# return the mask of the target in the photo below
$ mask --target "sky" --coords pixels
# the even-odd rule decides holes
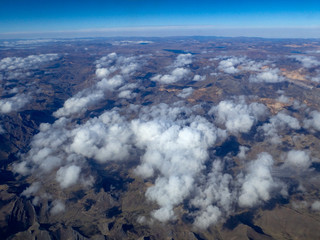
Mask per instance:
[[[128,28],[132,30],[141,28],[156,29],[175,26],[180,28],[204,26],[209,26],[216,29],[229,28],[235,29],[246,28],[258,29],[265,28],[316,28],[320,28],[320,1],[312,0],[299,1],[295,0],[289,1],[258,1],[254,0],[238,1],[233,0],[225,1],[208,0],[202,1],[178,0],[174,1],[166,0],[157,1],[135,0],[93,0],[89,1],[79,0],[59,0],[51,1],[43,0],[39,1],[31,0],[0,0],[0,36],[21,33],[68,32],[122,30]]]

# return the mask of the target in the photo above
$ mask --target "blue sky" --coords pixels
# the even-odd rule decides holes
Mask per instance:
[[[136,0],[120,0],[116,1],[104,0],[93,0],[89,1],[79,0],[57,0],[53,1],[41,0],[37,1],[31,0],[0,0],[0,33],[25,32],[37,32],[66,31],[113,28],[156,26],[191,26],[208,25],[220,28],[275,28],[320,27],[320,2],[313,0],[295,1],[297,0],[287,1],[274,0],[264,1],[237,1],[233,0],[225,1],[219,1],[213,0],[209,1],[193,0],[176,1],[160,0],[156,1]]]

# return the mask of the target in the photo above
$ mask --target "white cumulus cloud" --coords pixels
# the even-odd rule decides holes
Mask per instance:
[[[259,73],[255,75],[250,76],[249,81],[253,82],[257,82],[276,83],[285,81],[285,79],[281,74],[280,70],[276,68],[275,69],[271,69],[267,68],[266,69]]]
[[[266,153],[261,153],[258,157],[258,159],[252,162],[249,166],[247,170],[247,175],[245,176],[238,202],[240,207],[253,207],[263,202],[268,201],[271,197],[271,193],[274,188],[277,187],[277,183],[274,180],[271,173],[271,169],[273,165],[273,160],[272,156]]]
[[[7,114],[14,111],[18,111],[26,105],[30,100],[31,99],[29,95],[25,94],[16,94],[16,95],[10,98],[5,98],[0,100],[0,113]]]
[[[259,120],[266,115],[267,109],[265,105],[257,103],[246,104],[244,100],[240,98],[239,102],[228,100],[222,101],[216,106],[212,107],[209,113],[213,114],[217,123],[220,124],[224,124],[227,130],[232,133],[244,133],[249,132],[253,125]]]

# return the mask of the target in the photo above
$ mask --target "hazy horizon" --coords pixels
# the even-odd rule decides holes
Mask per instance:
[[[24,32],[0,33],[0,39],[4,40],[15,39],[33,39],[46,38],[44,39],[53,38],[84,38],[107,37],[176,37],[197,36],[220,37],[247,37],[270,38],[320,38],[320,27],[300,28],[246,28],[242,27],[234,28],[223,28],[211,26],[159,26],[157,27],[139,27],[92,29],[75,30],[55,31]]]

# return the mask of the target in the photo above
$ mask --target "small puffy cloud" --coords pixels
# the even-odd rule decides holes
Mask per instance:
[[[240,150],[237,156],[241,159],[245,159],[246,157],[246,152],[250,149],[248,147],[244,146],[240,146],[239,149]]]
[[[311,81],[315,82],[320,83],[320,74],[311,78]]]
[[[194,76],[193,81],[204,81],[206,78],[206,76],[202,76],[197,74],[195,75]]]
[[[315,71],[314,70],[310,76],[306,76],[308,80],[310,80],[317,83],[320,83],[320,69],[318,68],[316,68]]]
[[[160,205],[160,209],[156,210],[152,213],[153,217],[162,222],[164,222],[175,218],[173,210],[173,206],[174,206],[180,203],[189,195],[192,188],[193,181],[192,177],[187,175],[181,176],[175,176],[173,175],[167,178],[163,177],[157,179],[154,186],[147,189],[146,193],[146,197],[151,200],[155,201]]]
[[[50,210],[50,214],[55,215],[59,213],[61,213],[65,211],[65,204],[60,200],[56,200],[52,202],[52,205]]]
[[[310,115],[310,118],[304,120],[304,126],[305,128],[309,128],[313,129],[317,131],[320,131],[320,112],[316,111],[312,111],[309,115]]]
[[[131,90],[138,88],[138,84],[136,83],[129,83],[127,84],[126,84],[119,88],[120,93],[118,95],[119,98],[122,98],[131,99],[137,96],[137,93],[136,93]]]
[[[231,57],[233,58],[230,58],[220,61],[218,68],[220,70],[226,73],[230,74],[234,74],[239,72],[240,70],[236,67],[245,59],[243,58]]]
[[[120,75],[116,75],[111,78],[104,78],[100,81],[97,84],[97,88],[100,89],[105,90],[109,90],[111,91],[116,89],[123,85],[124,81],[123,77]]]
[[[222,101],[216,106],[212,107],[209,113],[215,115],[215,121],[220,124],[224,124],[227,130],[232,133],[244,133],[249,132],[254,123],[256,122],[266,115],[267,109],[265,105],[258,103],[252,103],[247,105],[243,99],[240,99],[238,103],[230,100]]]
[[[282,103],[289,103],[290,101],[290,99],[284,95],[281,95],[281,96],[277,98],[277,102],[278,101]]]
[[[106,68],[99,68],[96,70],[96,74],[97,78],[101,78],[99,79],[105,78],[110,74],[109,70]]]
[[[284,163],[284,167],[289,167],[293,169],[300,171],[308,169],[311,165],[312,162],[308,152],[303,151],[299,150],[292,150],[288,152],[287,155],[286,159]]]
[[[189,52],[188,54],[179,54],[176,59],[174,63],[174,67],[182,67],[184,66],[192,63],[192,56]]]
[[[314,201],[311,206],[311,209],[314,211],[320,211],[320,201]]]
[[[276,83],[285,81],[285,78],[281,76],[281,74],[280,70],[276,68],[275,69],[271,69],[267,68],[266,69],[259,73],[253,76],[250,76],[249,81],[258,83],[259,82]]]
[[[295,55],[289,57],[293,58],[301,63],[302,63],[302,64],[305,68],[309,68],[316,67],[320,65],[320,61],[319,60],[318,61],[316,57],[312,56]]]
[[[263,71],[262,68],[270,63],[268,60],[260,62],[258,62],[245,58],[245,59],[241,65],[240,66],[241,71],[253,71],[258,72]]]
[[[82,113],[87,110],[87,108],[95,104],[100,101],[104,98],[104,95],[102,91],[94,91],[88,94],[84,91],[83,91],[70,98],[66,100],[62,108],[59,109],[55,112],[53,114],[56,118],[71,116],[69,115]]]
[[[19,91],[20,90],[16,87],[13,88],[8,91],[9,94],[17,94]]]
[[[14,164],[13,165],[13,171],[22,175],[27,175],[31,173],[31,172],[28,165],[28,161],[22,161],[22,162]]]
[[[39,182],[35,182],[33,183],[26,189],[20,194],[27,197],[33,196],[36,192],[37,193],[40,188],[41,184]]]
[[[120,88],[119,87],[119,91],[128,90],[130,90],[138,88],[138,84],[136,83],[128,83],[126,84]]]
[[[274,180],[271,173],[271,169],[273,165],[273,160],[272,156],[267,153],[261,153],[258,157],[258,159],[250,163],[248,167],[246,176],[245,177],[241,188],[241,192],[239,198],[238,203],[240,207],[253,207],[258,205],[262,202],[268,201],[271,197],[271,193],[274,188],[278,186],[278,185]]]
[[[297,201],[299,202],[294,201],[293,203],[292,201],[292,207],[295,209],[306,209],[308,207],[308,203],[305,201]]]
[[[273,122],[274,121],[279,123],[281,124],[285,124],[291,128],[296,130],[300,129],[300,125],[298,120],[297,119],[282,112],[279,112],[279,113],[269,121]]]
[[[14,111],[17,111],[24,107],[30,100],[30,96],[25,94],[16,94],[14,97],[3,99],[0,100],[0,113],[7,114]]]
[[[185,68],[175,68],[170,74],[160,75],[160,74],[155,76],[150,80],[155,81],[166,84],[170,84],[181,80],[187,76],[190,72],[190,70]]]
[[[132,99],[133,98],[137,96],[137,94],[132,92],[131,90],[123,90],[125,91],[121,91],[118,96],[120,98]]]
[[[124,66],[123,64],[120,68],[122,74],[126,75],[130,75],[134,73],[140,66],[138,63],[134,62],[124,62]],[[132,60],[134,60],[134,58],[129,59]]]
[[[60,184],[61,188],[66,188],[71,186],[77,183],[79,180],[81,169],[79,166],[71,165],[69,166],[65,166],[60,168],[57,172],[56,179]]]
[[[205,229],[209,227],[210,225],[215,224],[219,221],[221,216],[221,212],[219,208],[215,206],[210,205],[204,210],[206,211],[202,211],[200,215],[196,218],[194,223],[195,225],[196,226],[201,229]]]
[[[112,53],[111,53],[106,56],[100,58],[99,60],[95,61],[96,67],[97,69],[104,68],[108,68],[112,65],[115,64],[116,59],[117,61],[118,55],[114,52]],[[111,71],[109,69],[107,70]]]
[[[195,90],[191,87],[187,88],[185,88],[176,96],[182,97],[180,98],[185,98],[189,97],[193,92]]]

